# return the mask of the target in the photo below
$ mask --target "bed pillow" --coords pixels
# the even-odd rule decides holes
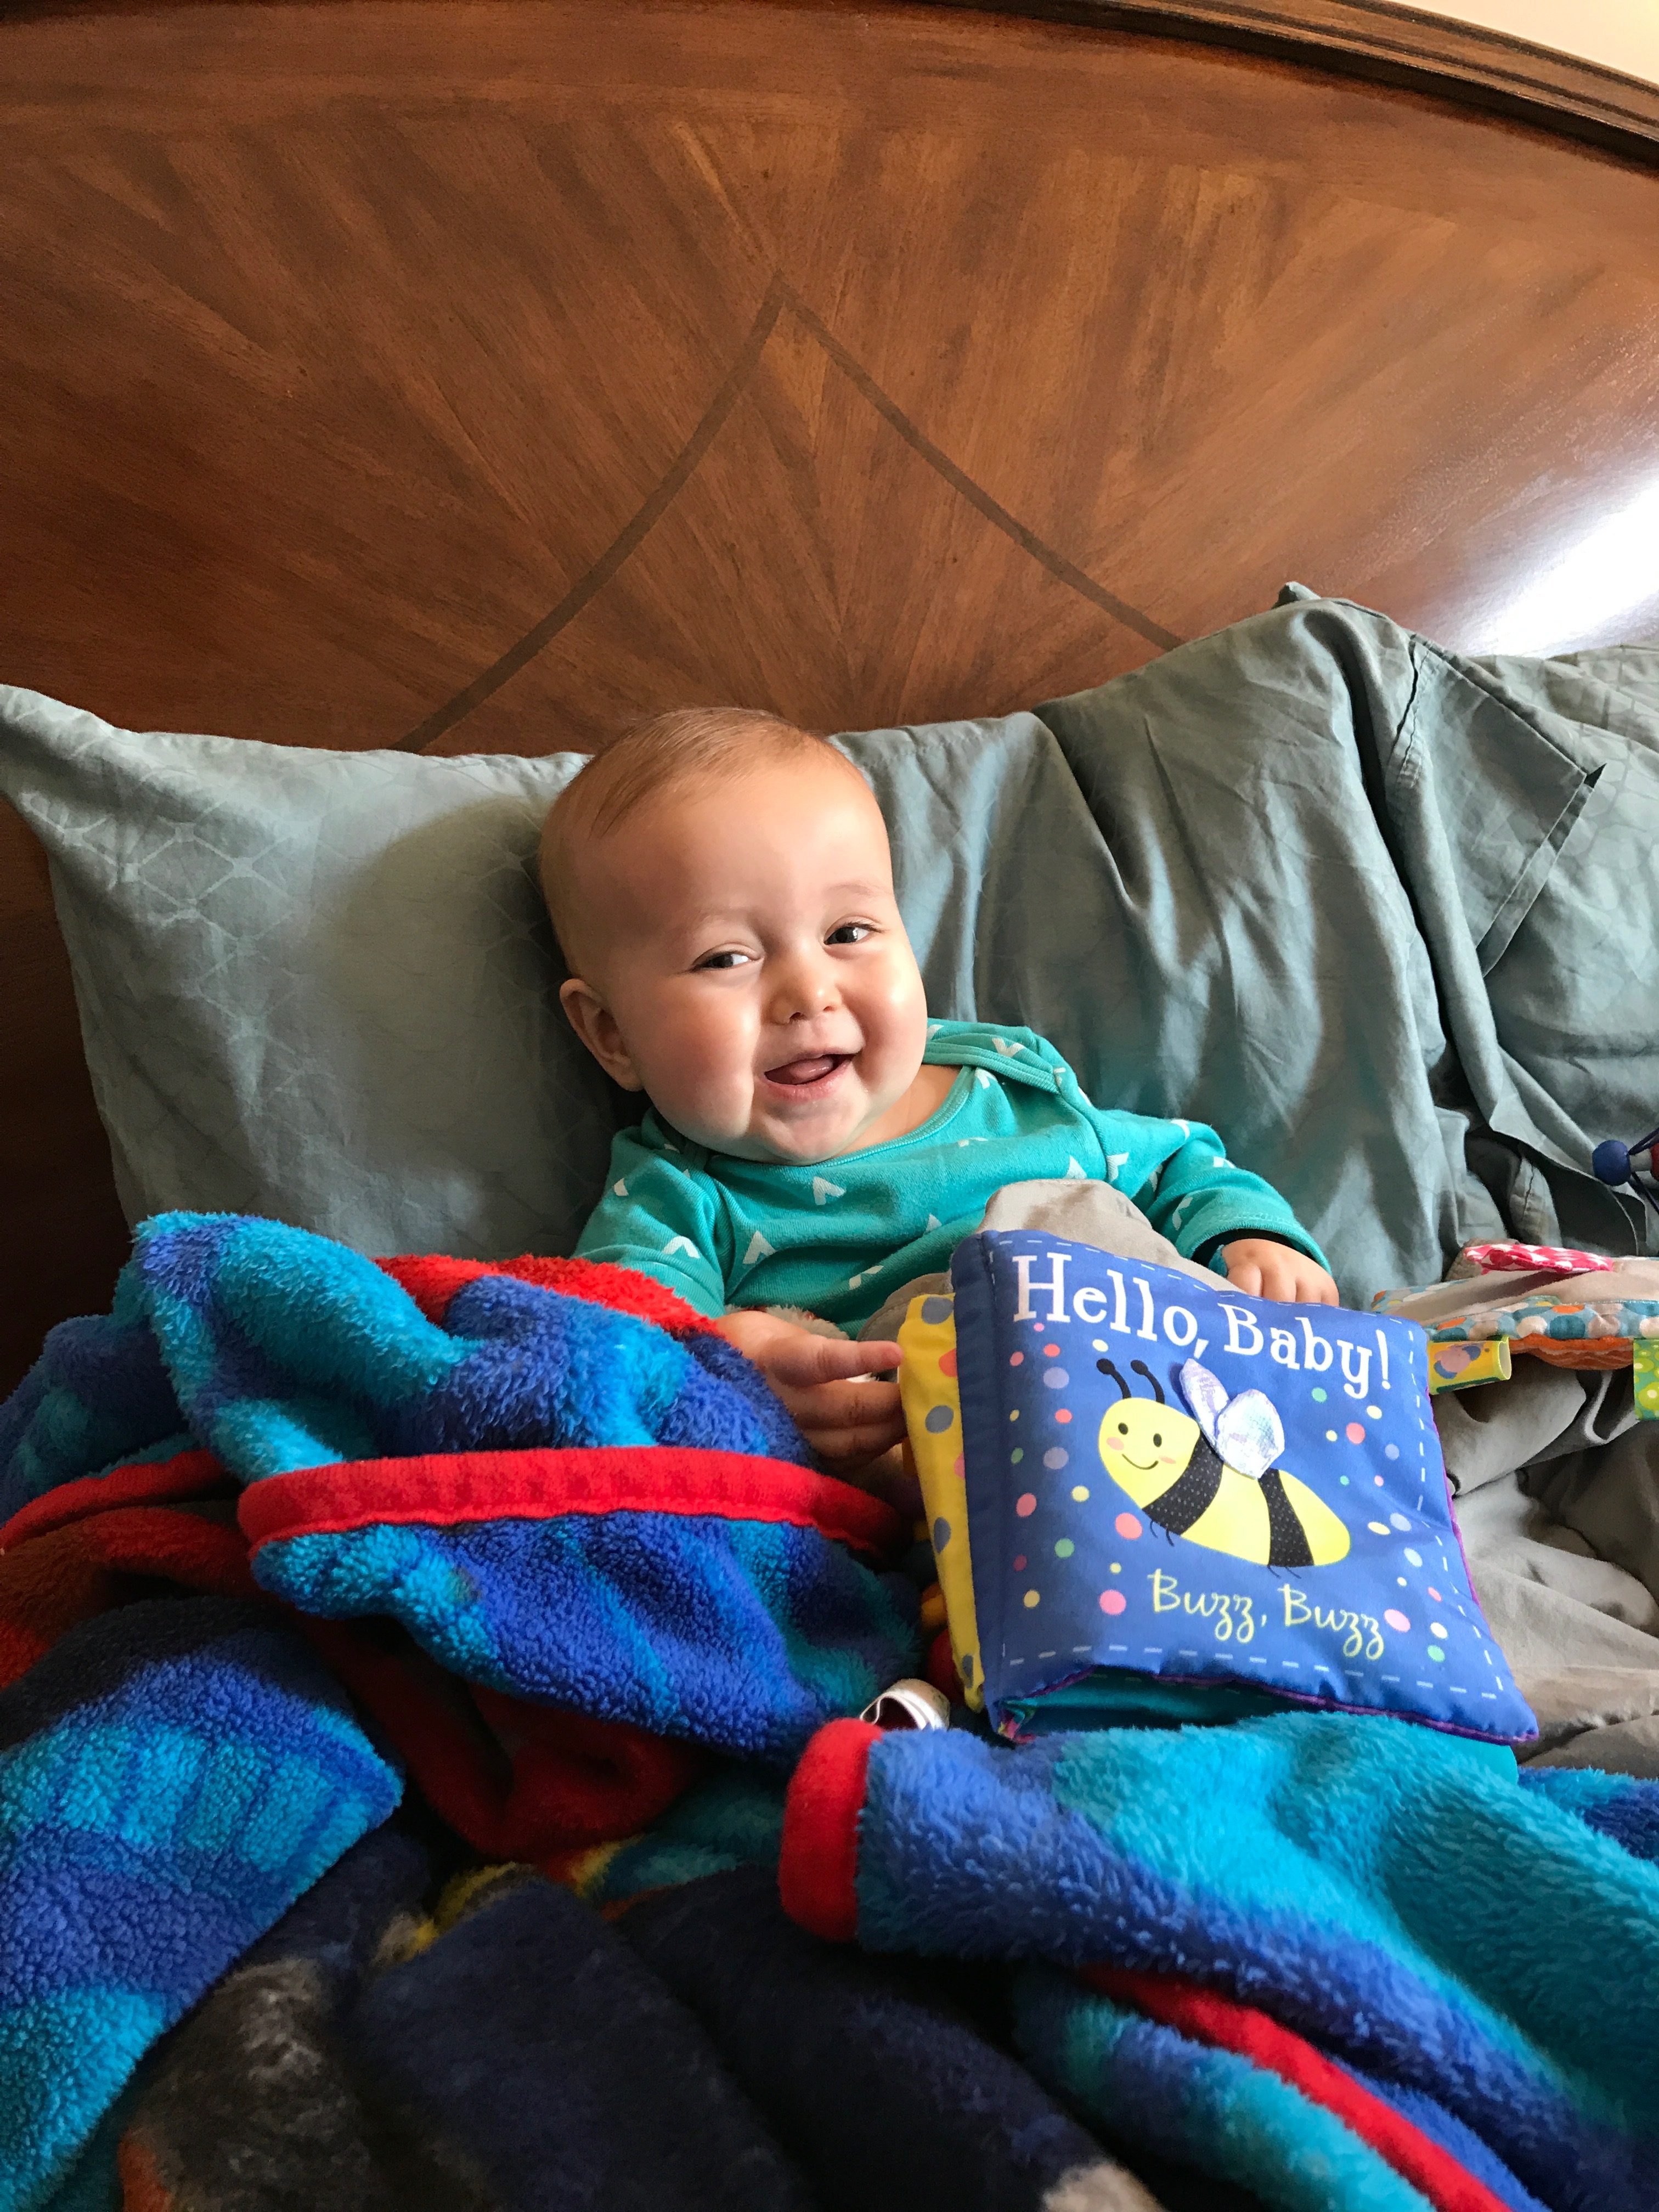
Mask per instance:
[[[568,1028],[556,995],[564,971],[533,880],[533,855],[544,810],[582,763],[580,755],[431,757],[390,750],[342,751],[119,728],[35,693],[0,685],[0,785],[49,852],[57,910],[71,962],[88,1061],[128,1219],[173,1210],[264,1213],[374,1254],[431,1250],[477,1258],[568,1251],[602,1188],[612,1133],[640,1105],[610,1085]],[[937,1012],[1048,1025],[1063,1047],[1087,1028],[1069,936],[1062,941],[1037,883],[1077,927],[1100,904],[1102,846],[1068,768],[1042,723],[1019,716],[858,734],[842,741],[870,775],[894,829],[900,896]]]
[[[1538,1733],[1471,1589],[1453,1520],[1438,1437],[1430,1413],[1423,1330],[1412,1324],[1340,1309],[1274,1304],[1061,1238],[1027,1231],[978,1233],[957,1249],[950,1297],[918,1297],[902,1330],[902,1386],[959,1671],[994,1725],[1015,1736],[1109,1721],[1224,1719],[1294,1702],[1401,1716],[1474,1736],[1522,1742]]]
[[[203,736],[131,732],[27,691],[0,690],[0,785],[47,847],[89,1067],[128,1219],[176,1209],[267,1214],[374,1254],[429,1249],[475,1257],[567,1248],[603,1175],[620,1099],[570,1033],[556,996],[562,969],[530,873],[541,817],[580,757],[426,758],[388,751],[349,753]]]

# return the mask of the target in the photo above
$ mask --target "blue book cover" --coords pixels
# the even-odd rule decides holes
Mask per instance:
[[[969,1535],[987,1709],[1006,1733],[1083,1723],[1091,1711],[1174,1719],[1214,1717],[1282,1698],[1403,1716],[1466,1733],[1520,1742],[1537,1731],[1472,1591],[1455,1525],[1427,1390],[1425,1335],[1416,1325],[1339,1308],[1279,1304],[1039,1232],[982,1232],[961,1245],[951,1265]]]

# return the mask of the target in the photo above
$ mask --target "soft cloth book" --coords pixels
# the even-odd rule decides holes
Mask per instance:
[[[973,1703],[1011,1736],[1110,1721],[1222,1719],[1292,1701],[1398,1716],[1472,1735],[1522,1742],[1537,1731],[1471,1588],[1455,1528],[1428,1395],[1425,1333],[1413,1324],[1338,1308],[1278,1304],[1060,1237],[1027,1231],[975,1234],[956,1250],[950,1295],[915,1299],[902,1332],[902,1387],[959,1671]]]

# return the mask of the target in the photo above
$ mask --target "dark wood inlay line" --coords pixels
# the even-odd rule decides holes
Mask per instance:
[[[1183,640],[1108,591],[1024,526],[927,437],[833,335],[823,321],[790,289],[788,303],[836,366],[898,434],[979,512],[1058,579],[1112,616],[1119,623],[1167,652]]]
[[[681,453],[617,538],[555,607],[480,674],[400,740],[393,749],[419,751],[437,740],[516,674],[591,601],[630,556],[684,485],[726,422],[752,376],[790,293],[781,274],[774,275],[744,343]]]
[[[1182,642],[1180,637],[1109,591],[1031,532],[929,440],[840,342],[780,272],[774,276],[739,353],[679,455],[617,538],[557,604],[493,663],[398,742],[394,749],[421,751],[446,734],[527,664],[583,610],[638,548],[689,479],[729,416],[758,366],[766,344],[786,307],[798,318],[837,368],[900,436],[970,505],[1050,574],[1136,634],[1165,651]]]

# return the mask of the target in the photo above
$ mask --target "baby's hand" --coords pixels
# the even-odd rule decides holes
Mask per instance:
[[[897,1368],[901,1355],[897,1344],[855,1342],[821,1336],[780,1317],[758,1312],[728,1315],[715,1324],[723,1334],[758,1366],[811,1447],[833,1473],[848,1474],[880,1457],[904,1436],[904,1424],[897,1384],[857,1379]]]
[[[1334,1280],[1324,1269],[1295,1249],[1267,1239],[1245,1238],[1226,1243],[1223,1249],[1229,1284],[1249,1294],[1283,1302],[1339,1304],[1339,1294]]]

